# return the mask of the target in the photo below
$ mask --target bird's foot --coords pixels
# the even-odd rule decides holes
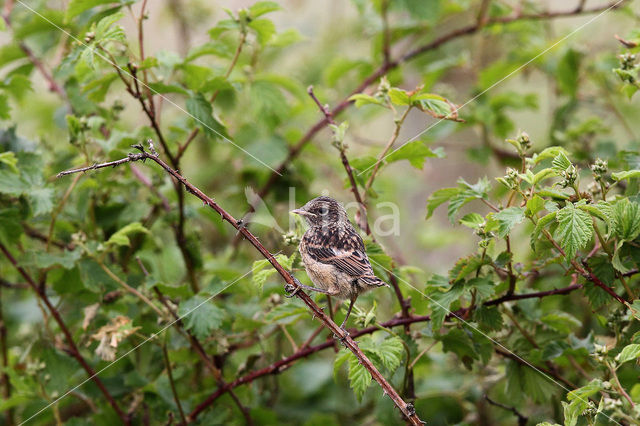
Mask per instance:
[[[285,293],[286,291],[285,297],[288,298],[293,298],[300,289],[300,286],[295,286],[291,284],[287,283],[284,287]]]

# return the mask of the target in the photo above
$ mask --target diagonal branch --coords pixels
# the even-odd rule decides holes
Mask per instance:
[[[153,154],[146,151],[139,145],[134,146],[141,151],[135,154],[130,154],[127,158],[120,160],[120,164],[128,162],[150,160],[158,164],[177,181],[185,187],[187,192],[191,193],[219,214],[223,220],[229,223],[241,233],[279,273],[286,283],[285,290],[290,290],[291,296],[295,295],[307,305],[314,317],[319,319],[330,331],[334,333],[344,346],[356,356],[363,367],[370,373],[372,377],[382,388],[404,415],[409,423],[415,425],[422,425],[422,421],[418,417],[412,404],[406,403],[397,392],[382,375],[347,332],[338,326],[313,300],[308,294],[301,290],[296,279],[291,275],[247,228],[218,204],[157,156],[150,140],[150,148]],[[103,165],[99,164],[84,168],[58,173],[58,177],[74,173],[111,166],[114,164]]]
[[[593,7],[551,12],[547,11],[525,14],[518,14],[490,19],[485,19],[481,22],[476,21],[472,24],[453,30],[436,38],[431,41],[408,52],[396,60],[386,61],[368,76],[352,91],[346,96],[330,111],[332,116],[336,116],[349,107],[353,103],[348,99],[354,94],[360,93],[378,80],[381,76],[407,62],[427,52],[435,50],[448,43],[463,37],[474,34],[486,27],[494,25],[501,25],[525,21],[532,21],[554,19],[602,12],[610,9],[615,10],[631,2],[627,0],[618,0],[609,2],[603,5]],[[293,145],[289,149],[288,155],[269,177],[257,194],[262,198],[267,195],[285,172],[290,163],[295,160],[307,144],[312,140],[315,135],[329,123],[326,117],[317,122]],[[253,212],[251,207],[247,213]]]
[[[61,316],[57,308],[50,301],[44,289],[37,285],[33,278],[27,272],[23,267],[19,266],[17,261],[2,243],[0,243],[0,249],[9,261],[26,281],[40,299],[47,307],[65,336],[68,347],[68,353],[77,360],[89,376],[91,380],[95,383],[121,420],[123,424],[130,425],[130,418],[123,412],[116,402],[114,398],[107,389],[95,372],[82,355],[75,343],[72,335]]]

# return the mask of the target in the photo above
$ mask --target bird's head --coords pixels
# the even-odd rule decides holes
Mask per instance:
[[[302,207],[291,211],[293,213],[301,215],[311,227],[321,227],[336,224],[348,223],[348,216],[343,206],[335,200],[326,196],[322,196],[311,200]]]

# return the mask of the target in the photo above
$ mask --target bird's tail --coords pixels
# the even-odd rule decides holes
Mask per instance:
[[[375,276],[371,275],[372,276],[364,276],[360,278],[360,282],[361,281],[370,286],[379,287],[385,286],[390,287],[387,283],[380,279]]]

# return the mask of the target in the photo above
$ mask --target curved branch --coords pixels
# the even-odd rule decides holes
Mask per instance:
[[[434,50],[450,42],[465,36],[472,35],[486,27],[494,25],[508,24],[521,21],[553,19],[602,12],[609,9],[613,10],[624,6],[629,0],[612,1],[604,5],[594,7],[552,12],[547,11],[538,13],[520,14],[485,20],[452,31],[437,38],[426,44],[412,50],[396,60],[385,61],[380,67],[362,81],[360,85],[339,102],[335,108],[329,112],[335,117],[353,103],[348,99],[354,94],[360,93],[388,72],[424,53]],[[320,130],[324,128],[330,122],[325,118],[317,122],[293,145],[289,149],[288,155],[270,176],[266,182],[258,192],[259,197],[264,198],[287,169],[288,165],[299,155],[302,150]],[[254,212],[251,208],[248,213]]]

